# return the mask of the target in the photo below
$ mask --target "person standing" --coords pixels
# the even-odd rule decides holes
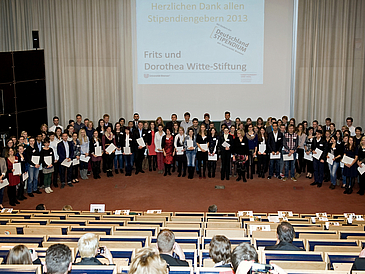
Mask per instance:
[[[77,114],[76,117],[76,121],[74,125],[74,130],[77,134],[78,133],[80,129],[85,128],[85,124],[83,123],[82,122],[82,118],[81,114]]]
[[[317,187],[321,187],[323,182],[324,170],[324,164],[327,158],[328,148],[326,140],[322,137],[323,131],[318,129],[316,132],[316,137],[313,141],[311,149],[313,155],[317,154],[316,149],[318,149],[321,151],[321,155],[319,159],[313,158],[314,178],[314,182],[310,184],[312,185],[317,185]]]
[[[155,142],[155,137],[156,131],[155,122],[153,121],[151,121],[149,126],[148,135],[148,146],[147,144],[148,152],[148,159],[149,171],[152,171],[152,168],[155,172],[156,170],[157,162],[157,158]]]
[[[189,112],[185,112],[184,115],[184,119],[180,124],[180,126],[184,128],[184,131],[186,135],[188,132],[188,127],[189,129],[192,125],[193,127],[192,121],[190,121],[190,114]]]
[[[89,143],[90,147],[89,148],[89,152],[91,156],[92,168],[93,175],[94,179],[100,179],[101,168],[101,164],[102,156],[100,155],[96,155],[95,150],[98,146],[102,152],[101,147],[102,143],[99,137],[99,133],[96,129],[93,134],[93,136]]]
[[[208,135],[208,141],[209,145],[208,150],[208,165],[207,163],[208,171],[208,177],[211,178],[215,178],[216,166],[216,165],[218,158],[218,153],[217,149],[218,145],[218,141],[217,132],[215,127],[214,127],[210,129]],[[209,161],[209,156],[211,156],[211,158]],[[212,158],[216,157],[216,160]]]
[[[193,179],[194,175],[194,169],[195,165],[197,148],[195,134],[194,136],[194,131],[192,127],[191,126],[188,130],[188,134],[185,139],[184,144],[184,149],[186,152],[187,163],[188,169],[188,179]]]
[[[165,171],[164,176],[169,175],[171,175],[171,165],[173,162],[175,153],[174,148],[174,138],[171,134],[171,132],[169,128],[166,129],[166,134],[162,139],[162,144],[161,146],[163,150],[164,158]]]
[[[235,162],[237,167],[238,179],[237,177],[236,181],[240,181],[242,177],[243,178],[243,182],[247,182],[245,174],[246,168],[245,163],[248,159],[249,148],[248,147],[248,141],[246,136],[245,135],[243,130],[238,130],[237,132],[237,136],[233,141],[233,151],[232,149],[233,157],[233,162]],[[261,129],[265,131],[264,127]]]
[[[148,134],[147,130],[143,129],[143,123],[142,121],[138,121],[138,128],[134,131],[133,136],[135,143],[135,160],[136,170],[135,174],[137,175],[140,171],[140,173],[145,173],[142,168],[142,163],[144,158],[144,154],[146,147]],[[138,143],[138,139],[139,139],[142,138],[144,142],[144,146],[142,146]]]
[[[21,201],[27,199],[24,195],[25,180],[23,180],[23,174],[27,172],[28,172],[28,165],[26,161],[25,154],[25,150],[23,145],[19,145],[21,146],[18,146],[18,152],[16,156],[17,156],[18,160],[21,165],[21,170],[22,176],[20,176],[20,181],[18,189],[17,200]]]
[[[344,150],[342,142],[337,142],[335,137],[334,135],[331,139],[329,148],[329,152],[334,156],[332,159],[333,163],[332,164],[328,164],[330,171],[330,177],[331,183],[329,188],[331,189],[335,189],[337,180],[337,170],[340,164],[340,162],[343,156]],[[327,154],[327,158],[330,158],[329,154],[328,156]]]
[[[163,126],[161,125],[158,126],[158,131],[156,132],[155,137],[154,144],[155,142],[155,148],[157,159],[157,163],[158,173],[163,173],[164,164],[163,161],[163,150],[161,144],[162,146],[162,139],[165,134],[165,133],[163,130]]]
[[[32,136],[29,140],[29,145],[26,149],[26,159],[29,165],[29,175],[27,188],[28,196],[33,197],[34,197],[34,193],[41,194],[41,193],[38,188],[38,177],[39,173],[40,161],[36,162],[32,162],[37,158],[32,156],[40,156],[40,151],[38,150],[38,146],[35,145],[35,140]],[[66,134],[66,140],[67,138],[67,132]]]
[[[283,180],[284,181],[286,181],[289,177],[289,169],[290,167],[291,179],[291,180],[296,181],[298,180],[295,177],[295,169],[296,153],[298,146],[298,136],[294,131],[294,127],[296,127],[292,124],[289,124],[288,128],[288,132],[284,134],[284,140],[283,144],[284,150],[284,156],[286,153],[288,157],[292,156],[294,160],[291,160],[285,161],[285,174]],[[293,117],[292,119],[289,121],[292,121]]]
[[[113,177],[113,172],[112,174],[113,168],[113,162],[115,155],[115,149],[110,153],[106,151],[108,147],[112,144],[115,146],[116,145],[115,142],[114,134],[112,132],[112,128],[110,125],[106,127],[106,130],[104,135],[102,138],[102,145],[105,156],[106,155],[104,159],[105,159],[106,162],[105,165],[107,173],[107,177]]]
[[[233,139],[232,135],[229,134],[229,130],[227,126],[224,129],[223,135],[221,135],[219,139],[219,143],[221,154],[221,162],[222,160],[221,166],[222,164],[221,171],[221,180],[225,180],[223,179],[229,180],[230,170],[230,165],[231,151],[233,144]]]
[[[275,156],[273,155],[278,155],[281,153],[283,146],[283,137],[284,137],[283,133],[278,130],[278,124],[279,123],[275,122],[272,124],[273,130],[268,134],[267,153],[269,154]],[[280,158],[278,159],[270,159],[270,163],[268,180],[269,179],[270,179],[275,175],[278,179],[282,179],[280,175],[281,170],[280,169]]]
[[[248,141],[249,152],[248,157],[248,161],[246,161],[247,171],[247,179],[253,179],[253,175],[255,172],[255,168],[254,161],[257,154],[258,139],[258,135],[253,131],[253,125],[251,124],[248,125],[248,130],[246,134],[246,137]],[[251,165],[251,175],[249,175],[249,168]]]
[[[50,140],[51,139],[47,138],[44,141],[44,146],[41,151],[40,154],[40,161],[43,167],[44,181],[45,192],[49,194],[53,192],[53,191],[50,186],[51,186],[52,178],[52,173],[54,172],[54,168],[53,164],[55,160],[55,156],[53,150],[50,146]],[[45,159],[47,157],[50,161],[47,163]]]
[[[61,189],[65,187],[66,181],[68,185],[68,186],[73,187],[73,184],[71,183],[72,177],[72,163],[69,167],[62,165],[63,161],[70,162],[73,157],[73,155],[72,142],[68,141],[68,134],[63,132],[62,136],[62,140],[57,146],[57,152],[59,156],[60,168]],[[65,174],[67,174],[66,178]]]
[[[175,156],[176,160],[178,163],[178,177],[185,177],[186,175],[187,164],[186,155],[184,147],[184,143],[186,135],[185,135],[183,127],[179,127],[179,134],[176,135],[174,139]],[[178,149],[182,150],[180,151],[182,152],[178,153]],[[183,174],[181,176],[181,174],[183,170]]]
[[[360,146],[359,144],[358,151],[358,162],[357,160],[358,167],[362,167],[362,165],[365,165],[365,137],[364,135],[361,139]],[[362,195],[364,195],[365,187],[365,171],[362,175],[360,174],[359,173],[360,179],[359,181],[360,189],[357,193],[357,194]]]
[[[114,132],[116,148],[114,160],[115,175],[119,173],[118,168],[118,162],[119,164],[120,173],[123,173],[123,154],[122,148],[123,148],[122,144],[125,132],[124,133],[124,128],[122,128],[120,123],[118,122],[116,122],[114,128]]]
[[[344,156],[346,156],[352,158],[353,160],[351,164],[345,164],[343,172],[343,175],[346,176],[346,184],[344,194],[351,194],[353,190],[351,189],[353,188],[355,184],[355,180],[358,175],[357,166],[359,166],[354,163],[357,163],[358,157],[358,149],[355,145],[355,137],[351,135],[348,139],[348,142],[344,150]]]
[[[196,141],[198,148],[197,156],[198,162],[198,167],[199,179],[206,179],[206,169],[208,158],[208,149],[209,145],[207,133],[205,124],[202,123],[200,126],[200,129],[197,136],[196,137]],[[207,150],[203,148],[202,145],[206,145]],[[201,171],[202,167],[201,162],[203,162],[203,172]]]
[[[231,112],[227,111],[225,113],[225,120],[221,121],[220,126],[221,129],[223,124],[227,126],[228,129],[230,129],[230,128],[234,123],[234,121],[230,120],[230,113]]]
[[[125,163],[125,167],[126,173],[125,171],[125,176],[131,176],[132,168],[132,155],[134,147],[134,141],[133,136],[130,132],[130,128],[129,127],[125,127],[125,133],[123,139],[122,138],[123,155]],[[129,147],[130,153],[127,153],[125,148],[128,147]]]
[[[89,139],[86,133],[86,129],[82,129],[79,131],[79,135],[78,139],[80,144],[80,156],[89,157],[89,150],[90,148]],[[88,171],[88,162],[85,162],[80,160],[80,175],[81,179],[85,180],[88,179],[87,175]]]
[[[16,187],[20,182],[20,178],[21,174],[19,175],[15,175],[12,173],[16,170],[14,168],[14,164],[18,163],[18,159],[15,155],[15,151],[13,148],[9,148],[6,155],[7,161],[6,159],[7,165],[7,177],[9,182],[8,191],[9,203],[11,206],[15,206],[20,203],[17,199],[16,196]]]

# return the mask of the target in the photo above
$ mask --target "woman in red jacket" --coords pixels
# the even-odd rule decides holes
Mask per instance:
[[[19,202],[16,198],[16,187],[20,182],[20,175],[13,175],[14,170],[15,172],[14,165],[14,164],[18,163],[18,159],[15,155],[15,151],[13,148],[9,148],[7,152],[7,175],[9,183],[8,190],[9,204],[12,206],[16,206],[14,205],[19,204]]]

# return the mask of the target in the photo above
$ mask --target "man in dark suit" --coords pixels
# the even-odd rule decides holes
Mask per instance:
[[[73,184],[71,183],[72,177],[72,163],[70,167],[63,166],[62,163],[65,159],[68,162],[70,162],[73,156],[72,143],[66,140],[68,139],[68,133],[63,133],[62,136],[62,141],[58,143],[57,148],[57,152],[59,156],[59,160],[60,166],[59,165],[60,172],[61,188],[64,188],[66,183],[65,178],[65,173],[67,170],[67,184],[71,187],[73,187]]]
[[[293,226],[289,223],[287,222],[283,222],[277,226],[277,236],[278,240],[276,245],[272,246],[269,246],[265,247],[265,250],[276,250],[297,251],[302,251],[304,250],[292,244],[295,233]]]
[[[314,180],[314,182],[310,184],[312,185],[317,185],[317,187],[321,187],[323,182],[324,170],[324,163],[326,162],[327,158],[328,148],[328,144],[326,140],[322,135],[322,130],[317,130],[316,133],[316,137],[313,141],[312,147],[311,148],[313,155],[318,154],[314,151],[318,148],[321,152],[322,151],[321,155],[319,159],[313,158]]]
[[[138,113],[134,113],[133,126],[133,127],[132,131],[136,130],[138,127],[139,119],[139,115]]]
[[[267,149],[268,153],[274,155],[279,155],[282,150],[283,144],[283,134],[278,129],[278,124],[277,122],[273,122],[272,126],[273,130],[268,134],[268,138]],[[279,167],[280,167],[280,159],[270,159],[269,175],[267,179],[271,179],[274,174],[274,170],[275,172],[277,179],[281,179]]]
[[[177,113],[176,115],[175,113],[171,115],[171,121],[167,122],[165,127],[164,130],[165,132],[167,128],[170,129],[171,132],[173,132],[172,129],[173,131],[173,127],[175,122],[178,123],[179,127],[180,125],[180,124],[177,120]]]
[[[351,274],[352,272],[352,270],[365,270],[365,248],[364,248],[359,255],[359,258],[356,258],[353,264],[351,270]]]
[[[157,247],[159,251],[160,255],[161,258],[164,259],[169,266],[189,266],[188,262],[185,261],[185,257],[184,253],[181,248],[175,240],[175,236],[173,232],[167,229],[165,229],[160,231],[157,237]],[[176,258],[176,256],[173,256],[174,252],[179,258]]]
[[[142,163],[144,158],[144,154],[146,147],[148,137],[148,133],[146,129],[143,129],[143,122],[139,120],[138,124],[138,128],[137,129],[133,131],[133,136],[135,144],[135,157],[136,173],[134,174],[138,174],[139,172],[144,173],[143,169],[142,168]],[[145,145],[146,146],[140,146],[137,141],[139,138],[143,138]]]

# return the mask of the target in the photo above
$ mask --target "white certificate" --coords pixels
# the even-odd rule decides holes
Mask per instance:
[[[359,170],[360,175],[364,175],[363,174],[365,171],[365,164],[364,163],[360,165],[362,166],[360,167],[358,167],[358,172]]]
[[[15,163],[13,164],[13,168],[14,170],[13,175],[21,175],[21,164],[19,163]]]
[[[205,150],[206,152],[208,149],[208,145],[206,144],[200,144],[201,150],[198,146],[198,151],[203,151],[201,149]]]
[[[280,159],[281,157],[281,153],[277,154],[278,155],[270,153],[270,159]]]
[[[36,165],[38,165],[40,160],[40,156],[32,156],[31,161]]]
[[[221,145],[226,148],[226,147],[230,147],[230,143],[229,145],[225,140],[224,143]]]
[[[334,160],[333,162],[333,160],[335,156],[333,155],[335,154],[329,153],[328,154],[329,159],[328,157],[327,159],[327,163],[331,165],[333,165]]]
[[[52,156],[45,156],[44,159],[44,161],[46,164],[48,166],[52,164]]]
[[[342,162],[340,162],[340,167],[343,168],[344,168],[344,163]]]
[[[97,146],[96,148],[95,146],[95,156],[102,156],[102,150],[101,146]]]
[[[116,146],[112,143],[106,148],[106,152],[109,152],[107,153],[112,154],[113,152],[116,148]]]
[[[187,147],[189,148],[193,147],[193,140],[187,140]]]
[[[80,160],[76,158],[72,160],[72,163],[74,166],[80,164]]]
[[[24,172],[26,173],[23,173],[22,177],[23,181],[27,180],[29,177],[28,172]]]
[[[0,184],[0,189],[1,189],[9,185],[9,183],[7,179],[6,178],[2,180],[4,181],[1,183]]]
[[[261,153],[265,153],[266,149],[266,144],[259,144],[259,152]]]
[[[177,147],[176,149],[177,153],[175,154],[179,155],[183,155],[184,154],[183,149],[183,147]]]
[[[345,164],[352,164],[352,163],[354,160],[354,158],[349,157],[345,155],[344,155],[342,159],[342,162]]]
[[[323,151],[317,148],[315,150],[316,154],[313,154],[313,158],[318,159],[316,160],[320,160],[321,154],[322,156]]]
[[[89,156],[85,156],[83,153],[80,157],[80,161],[85,162],[89,162],[90,157]]]
[[[289,154],[283,154],[283,161],[289,161],[294,160],[294,156],[292,153],[289,157]]]
[[[308,153],[304,153],[304,159],[309,161],[313,161],[313,154],[312,153],[306,154]]]
[[[72,161],[67,161],[67,159],[66,159],[60,164],[67,167],[70,167],[72,163]]]
[[[124,147],[124,152],[126,155],[130,155],[131,154],[131,150],[130,147]]]
[[[120,150],[116,149],[115,151],[115,155],[121,155],[122,154],[122,150]]]
[[[211,155],[208,154],[208,161],[217,161],[218,160],[218,156],[215,152],[215,154],[211,156]]]
[[[137,139],[137,142],[139,146],[144,147],[146,146],[144,141],[142,137],[141,137]]]

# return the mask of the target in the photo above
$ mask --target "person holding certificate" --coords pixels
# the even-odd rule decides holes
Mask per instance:
[[[223,179],[229,180],[230,172],[230,161],[232,149],[231,146],[233,146],[233,139],[232,135],[229,134],[229,130],[228,127],[225,127],[222,135],[221,135],[219,139],[219,143],[221,154],[221,180],[225,180]]]
[[[324,137],[321,135],[323,135],[322,130],[318,129],[316,132],[316,137],[313,141],[312,148],[311,148],[313,155],[314,180],[315,181],[309,185],[317,185],[317,187],[321,187],[323,182],[324,170],[324,164],[327,158],[328,148],[328,144]]]
[[[112,151],[108,151],[108,147],[112,145],[115,146],[115,138],[113,133],[112,132],[112,127],[107,125],[105,133],[102,138],[102,142],[103,150],[105,154],[104,161],[105,159],[105,166],[107,174],[107,177],[113,177],[113,172],[112,174],[113,166],[113,162],[115,155],[115,149]]]
[[[306,162],[304,159],[304,155],[305,151],[304,147],[307,135],[306,134],[302,123],[299,123],[297,127],[298,143],[297,154],[298,152],[298,160],[295,161],[296,175],[296,179],[298,179],[301,175],[302,172],[305,172],[305,166]]]
[[[203,122],[200,126],[200,127],[199,131],[196,137],[196,141],[198,148],[197,156],[198,162],[198,169],[199,179],[206,179],[206,169],[208,158],[208,147],[209,145],[207,133],[205,124]],[[202,175],[202,171],[201,162],[203,162],[203,178]]]
[[[120,123],[119,122],[115,123],[114,132],[116,148],[114,160],[115,175],[119,173],[118,168],[118,162],[119,164],[119,168],[121,173],[123,173],[123,154],[122,148],[123,148],[122,144],[122,140],[124,137],[125,131],[124,133],[124,128],[122,128]]]
[[[342,142],[338,142],[337,143],[335,135],[330,140],[329,152],[327,156],[327,158],[331,158],[330,161],[332,160],[333,161],[332,165],[328,164],[330,171],[330,177],[331,183],[329,187],[331,189],[335,189],[337,181],[337,170],[340,164],[340,162],[343,156],[344,150],[344,148]]]
[[[253,179],[253,174],[255,173],[255,169],[254,160],[257,154],[258,139],[258,135],[254,132],[252,123],[251,125],[250,123],[247,128],[248,130],[246,134],[246,138],[248,139],[248,146],[249,148],[248,161],[246,161],[247,171],[247,179]],[[249,168],[251,165],[251,175],[249,175]]]
[[[183,127],[179,127],[179,133],[175,136],[174,140],[175,154],[175,158],[178,163],[178,177],[181,177],[182,170],[183,172],[182,176],[184,177],[186,176],[187,162],[187,161],[184,148],[184,141],[186,136],[184,132],[185,132]]]
[[[364,168],[365,164],[365,137],[364,135],[361,139],[360,144],[358,148],[358,159],[357,163],[359,168]],[[360,170],[359,172],[360,174],[359,178],[360,177],[359,183],[360,189],[357,193],[357,194],[362,195],[364,195],[365,187],[365,172],[361,174]]]
[[[247,182],[245,174],[245,170],[246,170],[245,166],[246,160],[247,162],[249,152],[248,141],[247,137],[245,135],[243,130],[238,130],[237,132],[237,136],[233,141],[232,153],[233,155],[233,162],[235,162],[237,166],[237,169],[238,177],[235,181],[240,181],[242,177],[243,178],[243,182]],[[265,131],[264,127],[261,129]]]
[[[123,138],[122,139],[123,155],[125,163],[125,170],[126,168],[125,176],[131,176],[132,168],[132,155],[133,151],[134,141],[132,134],[130,134],[130,129],[129,127],[125,127],[125,133]]]
[[[25,181],[28,179],[24,179],[24,175],[27,171],[28,173],[28,167],[25,156],[25,150],[24,145],[19,145],[18,148],[18,152],[16,155],[18,158],[18,160],[21,165],[21,171],[22,175],[20,178],[20,182],[18,187],[17,200],[21,201],[27,199],[24,195],[24,193]]]
[[[197,149],[196,140],[194,133],[194,129],[191,127],[187,129],[188,133],[184,141],[184,149],[186,152],[187,163],[188,169],[188,179],[193,179],[194,173],[195,162]]]
[[[71,144],[72,144],[71,148],[73,151],[73,157],[71,158],[73,162],[72,165],[72,183],[77,183],[79,182],[78,177],[79,166],[80,166],[79,162],[81,153],[81,149],[80,142],[78,139],[78,132],[74,132],[72,135],[72,139]]]
[[[284,148],[283,155],[283,159],[285,163],[285,172],[284,176],[283,181],[286,181],[289,177],[289,169],[290,167],[290,172],[291,178],[294,182],[298,180],[295,177],[295,169],[296,153],[298,146],[298,136],[294,131],[295,126],[293,124],[289,124],[288,129],[288,133],[287,131],[284,135],[283,148]],[[292,119],[289,121],[293,121],[293,117]]]
[[[38,190],[38,179],[40,163],[40,158],[39,154],[41,152],[38,150],[38,146],[35,145],[35,140],[32,136],[29,140],[29,145],[26,149],[26,159],[29,165],[29,176],[27,184],[27,188],[28,196],[33,197],[34,197],[34,193],[40,194],[43,193]],[[67,133],[65,133],[66,135],[66,141],[67,139]]]
[[[258,168],[257,172],[259,178],[265,178],[265,173],[267,169],[268,161],[267,147],[268,137],[267,133],[264,127],[259,128],[258,140],[259,148],[257,153],[258,161]]]
[[[81,159],[81,155],[84,157],[89,157],[89,147],[90,147],[89,143],[89,139],[86,133],[86,132],[85,128],[83,128],[79,130],[78,141],[79,139],[80,149],[80,157]],[[82,161],[80,160],[80,176],[83,180],[88,179],[87,175],[88,171],[88,162]]]
[[[347,145],[345,145],[344,153],[344,157],[343,161],[345,165],[344,167],[343,174],[346,178],[346,184],[344,194],[350,194],[354,191],[352,189],[355,183],[355,179],[358,175],[358,173],[357,169],[358,165],[356,164],[358,159],[358,149],[355,144],[355,137],[351,135],[348,139],[348,141]],[[349,161],[344,161],[345,159],[346,157]]]
[[[157,162],[157,158],[155,142],[155,137],[156,131],[155,122],[153,121],[151,121],[149,126],[148,133],[148,139],[147,143],[148,153],[148,157],[149,171],[152,171],[152,168],[155,172],[156,170]]]
[[[163,150],[164,159],[165,171],[164,176],[169,175],[171,175],[171,164],[173,163],[174,159],[175,152],[174,147],[174,138],[171,134],[171,130],[168,128],[166,128],[166,134],[162,139],[162,144],[161,146]]]
[[[313,133],[313,127],[309,127],[307,130],[308,134],[306,137],[305,145],[304,146],[306,157],[305,162],[306,160],[307,173],[306,178],[307,178],[311,179],[313,176],[313,171],[314,173],[313,166],[313,157],[311,157],[311,149],[314,138]]]
[[[72,142],[68,141],[68,135],[66,132],[62,134],[62,140],[57,146],[57,152],[59,156],[60,168],[61,189],[65,187],[66,182],[67,182],[68,186],[73,187],[73,185],[71,181],[72,179],[72,161],[73,155]],[[65,173],[67,173],[67,177],[65,177]]]
[[[208,139],[209,146],[208,151],[208,177],[211,178],[211,177],[215,178],[216,166],[216,165],[218,158],[218,154],[217,149],[218,141],[217,132],[215,127],[214,127],[210,129]]]
[[[163,130],[163,126],[161,125],[157,126],[158,130],[155,135],[155,139],[154,141],[155,145],[155,149],[157,158],[157,165],[158,173],[163,173],[164,166],[163,159],[163,150],[161,146],[162,142],[162,139],[165,134],[165,133]]]
[[[102,144],[100,139],[99,136],[99,132],[98,130],[94,130],[92,139],[91,139],[89,143],[90,143],[89,152],[91,156],[92,167],[93,177],[95,179],[100,179],[102,154],[101,144]],[[96,153],[96,150],[100,150],[101,154],[100,155]]]
[[[54,166],[53,166],[55,159],[54,151],[53,150],[50,146],[50,139],[47,137],[44,141],[44,146],[41,151],[40,154],[40,161],[42,165],[44,177],[44,181],[45,191],[47,194],[54,192],[51,188],[52,174],[54,171]]]
[[[133,135],[135,144],[135,160],[136,170],[135,174],[141,173],[145,173],[142,168],[142,163],[144,158],[144,154],[146,147],[148,133],[146,129],[143,129],[143,123],[142,121],[138,121],[138,128],[133,131]],[[161,118],[161,122],[162,124],[162,120]]]
[[[9,182],[8,191],[9,203],[11,206],[15,206],[20,203],[17,199],[16,196],[16,187],[20,182],[21,171],[19,175],[14,175],[15,170],[16,171],[14,166],[15,164],[19,164],[18,159],[15,155],[15,150],[12,148],[8,148],[6,153],[7,171],[7,177]]]
[[[267,148],[267,152],[270,156],[270,161],[269,174],[268,179],[270,179],[275,175],[278,179],[282,179],[280,175],[281,170],[280,169],[280,154],[282,150],[283,144],[283,133],[278,130],[278,123],[273,121],[272,125],[273,129],[268,135]],[[276,159],[274,158],[277,157]]]

